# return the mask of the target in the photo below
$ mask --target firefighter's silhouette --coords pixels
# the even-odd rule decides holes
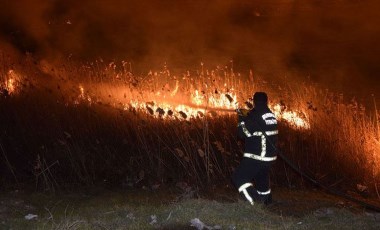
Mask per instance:
[[[245,111],[239,110],[238,131],[238,136],[244,140],[244,152],[243,157],[239,165],[236,169],[232,177],[232,181],[244,199],[253,204],[257,202],[268,204],[272,202],[272,197],[269,176],[271,166],[277,157],[275,145],[276,146],[278,132],[277,127],[277,121],[274,114],[272,112],[268,107],[268,98],[266,93],[262,92],[256,92],[253,97],[254,107],[252,110]]]

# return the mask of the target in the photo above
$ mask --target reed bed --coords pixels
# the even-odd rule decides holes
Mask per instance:
[[[205,99],[222,95],[235,95],[239,106],[249,106],[249,99],[254,91],[266,91],[273,102],[281,103],[281,113],[295,111],[308,121],[310,127],[306,129],[297,128],[286,122],[280,122],[280,151],[295,162],[301,169],[327,184],[333,186],[352,186],[363,185],[375,191],[379,182],[380,164],[379,159],[380,145],[379,115],[376,108],[374,113],[354,101],[348,102],[342,94],[335,93],[315,84],[286,81],[280,85],[266,82],[262,76],[254,76],[252,72],[244,74],[235,73],[232,66],[207,70],[202,64],[198,70],[174,74],[165,66],[160,71],[149,71],[144,75],[134,75],[130,62],[106,63],[100,60],[82,65],[67,61],[62,64],[36,63],[32,57],[25,57],[17,62],[8,61],[12,58],[3,54],[0,67],[1,92],[0,101],[2,129],[0,135],[2,158],[0,170],[3,176],[0,181],[3,186],[11,186],[15,183],[33,184],[38,189],[53,191],[68,187],[102,185],[130,187],[135,186],[153,186],[159,184],[185,181],[200,187],[214,183],[227,183],[242,154],[242,143],[236,136],[236,114],[214,111],[207,103],[202,113],[184,119],[179,112],[171,117],[157,115],[157,110],[149,110],[153,99],[166,100],[170,103],[190,102],[187,96],[197,89]],[[280,160],[275,165],[272,178],[274,183],[291,186],[303,184],[303,180]],[[146,102],[145,107],[132,107],[131,98]],[[6,82],[12,77],[17,76],[12,93]],[[173,94],[178,83],[178,93]]]

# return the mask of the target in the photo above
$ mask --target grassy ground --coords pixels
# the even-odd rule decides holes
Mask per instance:
[[[274,194],[275,202],[268,206],[255,205],[251,206],[240,200],[236,192],[231,188],[211,188],[207,191],[198,192],[191,189],[186,192],[177,187],[159,188],[155,190],[139,189],[134,189],[111,191],[103,189],[82,191],[69,194],[49,195],[38,193],[30,194],[20,191],[3,193],[1,197],[0,221],[0,229],[198,229],[249,229],[380,229],[380,214],[368,212],[352,204],[315,190],[292,190],[281,188],[274,188]],[[24,219],[27,214],[33,214],[39,216],[31,220]]]

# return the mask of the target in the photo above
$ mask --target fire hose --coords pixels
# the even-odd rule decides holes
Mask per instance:
[[[303,171],[297,166],[279,150],[275,144],[269,139],[266,133],[264,130],[257,121],[254,121],[255,123],[259,128],[259,130],[261,130],[267,141],[275,150],[280,158],[291,168],[302,177],[306,178],[308,181],[320,188],[333,195],[341,197],[345,199],[353,202],[365,208],[373,211],[380,212],[380,207],[369,203],[358,199],[351,196],[345,193],[324,185]],[[240,109],[236,109],[236,112],[240,115],[238,116],[242,115],[242,111]]]

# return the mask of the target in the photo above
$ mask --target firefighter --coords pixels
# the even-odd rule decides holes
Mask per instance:
[[[268,107],[268,98],[266,92],[256,92],[253,97],[254,105],[254,109],[244,111],[238,110],[238,136],[243,139],[245,143],[243,157],[239,165],[235,170],[232,177],[232,181],[238,190],[242,197],[253,205],[256,202],[267,204],[272,203],[272,197],[269,178],[270,170],[271,166],[277,157],[276,150],[276,145],[278,132],[277,127],[277,121],[274,114],[272,112]]]

